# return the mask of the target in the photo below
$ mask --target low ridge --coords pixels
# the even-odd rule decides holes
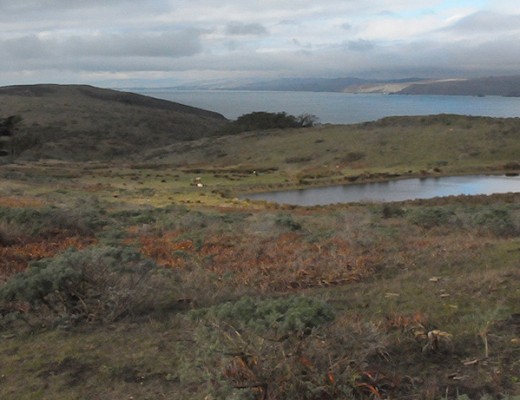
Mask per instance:
[[[81,85],[38,84],[0,87],[0,118],[4,119],[15,115],[19,121],[13,131],[12,143],[14,155],[26,159],[48,158],[80,161],[132,157],[136,157],[144,150],[173,144],[180,141],[192,140],[215,135],[227,121],[221,114],[177,103],[132,93]]]

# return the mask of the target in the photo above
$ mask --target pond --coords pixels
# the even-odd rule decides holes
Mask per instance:
[[[372,183],[338,185],[304,189],[256,193],[243,196],[251,200],[263,200],[283,204],[306,206],[323,205],[339,203],[364,202],[387,202],[417,199],[425,199],[455,195],[486,195],[498,193],[520,192],[520,176],[490,175],[474,175],[470,176],[435,177],[406,179]]]

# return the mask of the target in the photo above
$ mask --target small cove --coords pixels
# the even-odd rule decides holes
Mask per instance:
[[[499,193],[520,192],[520,176],[490,175],[471,175],[464,176],[415,178],[368,183],[350,184],[291,190],[256,193],[242,196],[250,200],[261,200],[283,204],[306,206],[324,205],[339,203],[368,202],[387,202],[461,195],[487,195]]]

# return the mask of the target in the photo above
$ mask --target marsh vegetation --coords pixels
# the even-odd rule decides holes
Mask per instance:
[[[127,207],[97,201],[95,197],[68,205],[49,207],[47,199],[12,193],[2,204],[2,320],[2,398],[83,398],[87,397],[182,398],[250,398],[287,399],[454,398],[460,393],[476,398],[518,394],[518,303],[518,262],[520,223],[519,195],[504,195],[380,205],[335,206],[316,209],[273,210],[242,207],[213,208],[175,205],[164,207],[135,206]]]
[[[0,167],[0,398],[30,399],[137,398],[142,399],[426,399],[517,399],[520,394],[520,291],[520,193],[383,203],[365,203],[306,208],[237,200],[237,193],[271,188],[304,186],[334,182],[366,181],[404,176],[501,171],[518,172],[519,138],[518,120],[443,116],[389,119],[360,125],[260,131],[182,142],[143,152],[137,162],[94,162],[50,161],[6,163]]]

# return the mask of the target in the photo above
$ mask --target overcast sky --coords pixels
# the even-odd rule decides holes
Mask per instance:
[[[483,76],[520,74],[520,7],[515,0],[258,0],[0,0],[0,85],[47,82],[66,83],[103,83],[122,86],[142,80],[158,84],[172,84],[197,81],[224,79],[298,77],[356,77],[375,78]]]

